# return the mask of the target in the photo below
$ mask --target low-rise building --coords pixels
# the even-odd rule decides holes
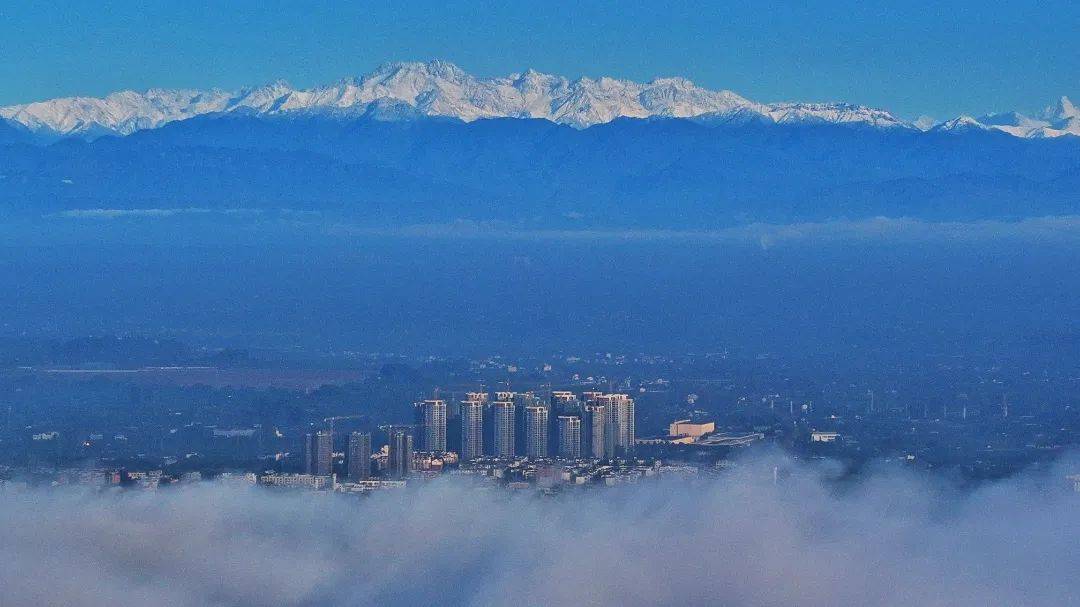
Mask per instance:
[[[837,432],[829,431],[821,431],[813,430],[810,437],[811,442],[822,443],[830,443],[838,441],[841,435]]]
[[[669,437],[676,438],[691,438],[690,442],[695,442],[703,436],[715,431],[715,422],[708,422],[696,423],[686,418],[686,420],[676,420],[669,425]]]

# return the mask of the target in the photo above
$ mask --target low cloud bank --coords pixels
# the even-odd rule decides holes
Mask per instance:
[[[226,220],[242,221],[246,230],[275,232],[294,232],[346,239],[366,237],[564,241],[678,242],[757,245],[766,248],[779,244],[828,241],[919,241],[978,242],[987,240],[1014,239],[1076,244],[1080,241],[1080,216],[1054,216],[1026,218],[1014,221],[989,220],[936,222],[900,217],[879,217],[782,224],[755,223],[716,229],[594,228],[551,229],[531,228],[499,221],[460,220],[452,222],[395,226],[375,226],[341,222],[318,213],[286,209],[270,210],[183,208],[121,209],[104,208],[63,211],[49,218],[71,221],[94,220],[93,226],[100,229],[102,220],[129,220],[136,224],[123,223],[126,229],[155,227],[161,221],[202,218],[206,222],[185,226],[194,237],[203,229],[213,230],[216,222]],[[64,227],[62,223],[51,227]]]
[[[840,491],[826,481],[829,465],[810,467],[767,454],[752,458],[716,482],[660,482],[547,498],[512,496],[502,490],[447,479],[410,490],[360,500],[332,495],[272,492],[210,484],[152,494],[9,489],[0,492],[0,586],[4,605],[457,605],[674,605],[679,604],[768,605],[1064,605],[1080,601],[1080,550],[1080,497],[1064,486],[1065,467],[1039,477],[1027,475],[962,494],[937,481],[885,470]],[[773,466],[792,471],[773,484]]]
[[[1032,218],[1015,221],[986,220],[965,222],[935,222],[906,218],[878,217],[856,220],[841,220],[784,224],[755,223],[734,227],[706,230],[632,229],[609,229],[595,228],[558,230],[538,229],[530,230],[495,222],[462,221],[440,224],[426,224],[389,228],[376,228],[346,224],[329,224],[325,230],[330,234],[340,236],[381,236],[443,238],[477,238],[510,240],[687,242],[706,244],[752,244],[765,248],[786,243],[842,242],[846,241],[917,242],[980,242],[988,240],[1012,239],[1045,242],[1080,243],[1080,216],[1057,216]]]
[[[179,207],[173,208],[115,209],[111,208],[76,209],[59,212],[55,216],[70,219],[107,219],[130,218],[166,218],[182,216],[207,216],[211,215],[234,216],[257,216],[263,212],[258,209],[215,209],[196,207]]]
[[[717,228],[685,229],[569,226],[562,228],[546,228],[508,222],[463,219],[445,222],[402,225],[375,225],[353,222],[319,212],[290,209],[212,209],[194,206],[178,208],[125,209],[101,208],[63,211],[31,220],[0,222],[0,235],[16,244],[34,245],[114,242],[128,244],[257,245],[289,243],[356,244],[385,239],[415,240],[611,244],[651,243],[700,247],[748,247],[765,250],[775,247],[841,244],[932,245],[1003,243],[1013,246],[1046,245],[1080,247],[1080,215],[1033,217],[1015,220],[931,221],[901,217],[878,217],[778,224],[756,223]]]

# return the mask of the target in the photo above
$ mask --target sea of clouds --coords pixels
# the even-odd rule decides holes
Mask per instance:
[[[576,492],[554,498],[512,494],[490,486],[447,478],[406,490],[363,498],[299,492],[281,492],[209,483],[156,492],[92,492],[67,488],[29,489],[10,484],[0,492],[0,601],[5,606],[42,605],[629,605],[830,606],[834,605],[1007,606],[1077,604],[1080,600],[1080,549],[1080,498],[1065,481],[1070,464],[962,491],[943,479],[885,467],[852,483],[836,484],[833,465],[797,463],[770,452],[748,458],[717,480],[647,482],[632,486]]]

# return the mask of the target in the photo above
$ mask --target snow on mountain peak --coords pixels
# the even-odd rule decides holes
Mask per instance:
[[[289,113],[347,113],[390,119],[410,119],[422,116],[439,116],[467,121],[499,117],[544,119],[582,129],[624,117],[698,117],[710,121],[737,123],[755,122],[783,124],[856,124],[880,128],[917,128],[883,110],[842,103],[756,103],[730,91],[705,89],[682,77],[657,78],[645,83],[609,77],[571,79],[530,70],[503,77],[479,78],[444,60],[388,63],[365,75],[310,89],[296,89],[283,80],[237,91],[152,89],[144,92],[121,91],[102,98],[71,97],[0,108],[0,116],[34,131],[52,136],[116,134],[122,135],[205,114],[244,110],[261,116]],[[937,126],[936,131],[983,126],[1022,136],[1054,136],[1080,130],[1080,111],[1065,97],[1053,108],[1054,118],[1041,121],[1024,117],[997,121],[964,117]]]
[[[929,131],[939,123],[932,117],[927,115],[922,115],[912,123],[919,131]]]
[[[1080,111],[1067,96],[1062,96],[1056,104],[1047,109],[1046,114],[1046,118],[1052,122],[1080,118]]]
[[[23,125],[32,131],[49,131],[60,134],[81,133],[92,135],[112,133],[125,135],[138,130],[157,127],[165,123],[223,110],[232,94],[217,90],[206,91],[151,89],[145,92],[121,91],[112,93],[103,98],[70,97],[0,108],[0,116]]]
[[[968,115],[963,115],[937,125],[931,130],[937,132],[953,132],[976,131],[984,131],[991,130],[991,127]]]
[[[1080,112],[1067,97],[1061,97],[1057,103],[1047,108],[1040,119],[1013,111],[1003,112],[985,115],[975,118],[964,116],[936,125],[932,130],[939,132],[959,132],[975,130],[996,131],[1023,138],[1049,138],[1069,135],[1080,136]]]

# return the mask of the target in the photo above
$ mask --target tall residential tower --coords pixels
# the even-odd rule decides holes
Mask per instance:
[[[479,458],[483,453],[483,416],[485,403],[479,399],[463,401],[460,406],[461,426],[461,461],[469,461]]]
[[[559,446],[558,455],[563,458],[570,459],[580,459],[582,443],[581,434],[581,419],[576,416],[559,416],[557,425],[558,431],[558,442]]]
[[[304,447],[303,452],[302,473],[321,476],[329,476],[332,472],[333,442],[333,435],[331,431],[321,430],[313,434],[305,435]]]
[[[371,468],[371,433],[352,432],[349,436],[347,450],[347,459],[348,477],[350,481],[356,482],[369,479]]]
[[[548,407],[541,405],[532,405],[525,408],[526,450],[526,455],[530,458],[544,458],[548,456]]]
[[[417,421],[420,431],[420,450],[432,452],[445,452],[447,448],[446,436],[447,420],[447,409],[445,401],[438,399],[429,399],[416,404],[417,412]]]
[[[413,437],[410,430],[406,427],[394,426],[388,430],[388,470],[390,478],[401,479],[411,475],[413,464]]]
[[[492,407],[494,419],[493,454],[498,457],[512,457],[515,453],[515,404],[510,401],[495,401]]]

